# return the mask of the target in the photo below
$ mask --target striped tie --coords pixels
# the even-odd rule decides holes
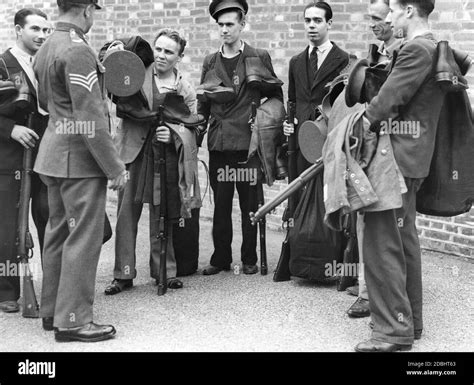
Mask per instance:
[[[312,51],[311,50],[310,59],[311,67],[312,67],[315,78],[318,71],[318,60],[317,51],[317,47],[314,47]]]

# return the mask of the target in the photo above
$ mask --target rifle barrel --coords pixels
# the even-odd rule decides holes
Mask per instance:
[[[250,219],[253,225],[257,223],[271,211],[280,204],[302,188],[303,188],[306,183],[315,177],[318,173],[322,171],[323,167],[322,158],[319,158],[317,162],[306,170],[298,177],[283,191],[272,200],[264,205],[255,213],[250,213]]]

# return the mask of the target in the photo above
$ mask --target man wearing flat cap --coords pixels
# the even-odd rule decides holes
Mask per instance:
[[[263,71],[276,78],[269,54],[266,50],[254,48],[240,38],[246,22],[245,18],[248,11],[247,1],[213,0],[209,7],[210,14],[216,20],[223,45],[218,51],[207,56],[204,60],[201,78],[201,86],[213,82],[213,86],[219,86],[231,91],[235,94],[233,99],[225,98],[199,99],[198,112],[206,118],[209,124],[208,139],[210,179],[215,201],[212,232],[214,245],[214,249],[209,266],[203,270],[203,274],[208,275],[216,274],[223,270],[229,270],[232,262],[232,206],[235,187],[238,191],[242,222],[242,235],[241,258],[245,275],[258,273],[256,248],[257,238],[257,228],[251,225],[248,214],[257,209],[257,189],[262,188],[260,183],[255,184],[248,180],[237,180],[222,178],[222,170],[233,170],[236,175],[245,175],[243,164],[247,159],[251,136],[249,121],[253,102],[259,105],[263,97],[275,97],[282,101],[283,97],[280,85],[266,90],[252,85],[247,80],[247,76],[255,69],[248,65],[251,60],[260,63]]]
[[[94,342],[112,338],[116,332],[113,326],[93,323],[93,308],[96,273],[104,231],[104,216],[106,200],[107,178],[110,188],[115,190],[123,188],[127,180],[125,165],[120,159],[109,132],[108,112],[101,73],[105,71],[87,41],[85,35],[93,25],[95,11],[100,8],[95,0],[58,0],[59,16],[55,31],[38,52],[34,68],[39,84],[38,90],[41,107],[49,111],[50,119],[40,146],[34,169],[48,186],[49,216],[45,237],[43,259],[44,270],[40,312],[45,330],[55,330],[55,340],[60,341]]]

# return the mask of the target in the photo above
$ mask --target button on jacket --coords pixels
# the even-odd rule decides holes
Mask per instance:
[[[324,221],[330,227],[336,230],[342,230],[342,216],[350,212],[361,210],[366,211],[381,211],[402,207],[402,193],[406,192],[406,187],[399,169],[395,161],[389,135],[380,135],[375,152],[365,170],[361,167],[348,148],[349,138],[354,132],[362,128],[357,125],[363,125],[362,116],[364,112],[364,105],[357,104],[350,109],[351,113],[339,122],[329,134],[323,149],[324,175],[324,192],[326,213]],[[337,100],[334,105],[338,104]]]
[[[109,179],[115,178],[125,170],[125,166],[120,159],[109,132],[109,117],[102,82],[102,74],[104,70],[87,42],[83,30],[72,24],[59,22],[55,31],[47,40],[37,55],[34,64],[34,71],[41,85],[39,99],[43,104],[48,101],[42,108],[48,111],[50,115],[48,126],[41,142],[34,170],[43,175],[61,178],[84,178],[105,176]]]

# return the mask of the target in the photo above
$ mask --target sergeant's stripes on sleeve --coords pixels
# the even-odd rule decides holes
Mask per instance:
[[[69,74],[70,83],[76,85],[83,87],[90,92],[92,92],[93,87],[96,82],[98,82],[97,71],[94,70],[86,76],[80,74],[72,73]]]

